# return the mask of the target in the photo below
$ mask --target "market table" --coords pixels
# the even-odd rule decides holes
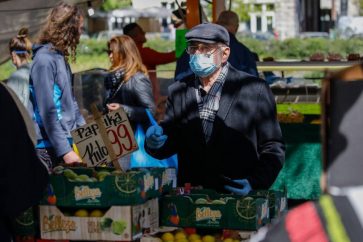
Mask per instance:
[[[305,200],[318,199],[320,195],[320,176],[322,171],[321,154],[320,125],[304,121],[304,123],[280,123],[286,146],[286,158],[284,166],[272,187],[274,189],[280,190],[287,189],[287,195],[288,199]],[[257,67],[259,71],[280,71],[284,77],[284,72],[315,71],[336,71],[358,63],[358,61],[274,61],[270,62],[257,62]],[[285,97],[292,95],[292,91],[297,92],[292,86],[289,93],[285,87],[280,90],[285,90],[286,94],[274,93],[277,98],[277,109],[278,113],[287,113],[293,110],[305,116],[305,118],[313,116],[318,119],[320,115],[320,101],[319,103],[320,91],[318,87],[317,93],[309,94],[310,99],[306,98],[308,95],[303,92],[298,95],[300,95],[299,102],[292,102]],[[305,99],[311,101],[304,103]],[[281,102],[278,100],[286,100]]]
[[[270,62],[257,62],[257,67],[258,71],[320,71],[331,70],[333,71],[343,69],[358,63],[360,63],[360,61],[332,61],[328,62],[324,61],[274,61]]]

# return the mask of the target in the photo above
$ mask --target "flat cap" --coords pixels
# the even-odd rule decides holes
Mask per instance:
[[[186,33],[185,37],[187,41],[187,42],[196,41],[206,43],[222,43],[227,45],[228,47],[230,41],[229,34],[227,30],[223,26],[211,23],[203,23],[194,27],[189,31]]]

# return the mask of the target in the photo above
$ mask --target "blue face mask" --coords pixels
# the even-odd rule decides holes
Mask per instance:
[[[201,77],[205,77],[215,72],[218,67],[219,66],[214,63],[214,55],[212,54],[208,55],[204,54],[193,54],[195,55],[190,55],[190,59],[189,64],[191,69],[197,76]]]

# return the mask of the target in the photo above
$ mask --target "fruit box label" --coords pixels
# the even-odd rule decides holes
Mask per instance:
[[[221,211],[219,210],[213,210],[212,208],[208,207],[197,207],[195,213],[196,211],[196,222],[198,223],[203,221],[207,221],[208,224],[219,224],[219,220],[221,219],[222,215]]]
[[[100,189],[98,188],[89,188],[89,186],[75,186],[74,189],[75,201],[83,200],[86,199],[90,199],[94,201],[97,199],[95,198],[100,198],[102,195],[102,193]],[[98,200],[97,201],[98,203]]]
[[[128,154],[138,149],[138,148],[133,131],[126,114],[122,109],[118,109],[118,110],[110,112],[102,116],[102,122],[106,130],[106,135],[111,145],[108,148],[102,136],[99,125],[95,121],[82,126],[77,129],[72,131],[71,134],[76,145],[82,160],[86,162],[88,167],[93,167],[111,162],[110,149],[112,149],[116,157],[119,158]]]
[[[63,212],[55,206],[40,206],[40,219],[41,239],[63,240],[93,240],[97,241],[101,240],[122,241],[131,241],[140,238],[144,230],[154,231],[159,227],[158,218],[158,199],[152,199],[143,204],[135,206],[113,206],[103,214],[101,211],[98,217],[87,217],[87,212],[84,214],[78,213],[78,216],[85,216],[83,217],[76,217],[77,211],[74,215],[66,216],[67,212]]]

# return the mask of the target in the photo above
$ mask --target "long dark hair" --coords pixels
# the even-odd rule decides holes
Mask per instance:
[[[76,49],[79,42],[80,34],[81,34],[79,30],[83,17],[80,8],[76,5],[72,5],[62,2],[61,2],[52,9],[42,30],[38,41],[42,44],[50,43],[53,44],[54,48],[59,51],[64,55],[67,60],[70,55],[72,61],[76,61]]]

